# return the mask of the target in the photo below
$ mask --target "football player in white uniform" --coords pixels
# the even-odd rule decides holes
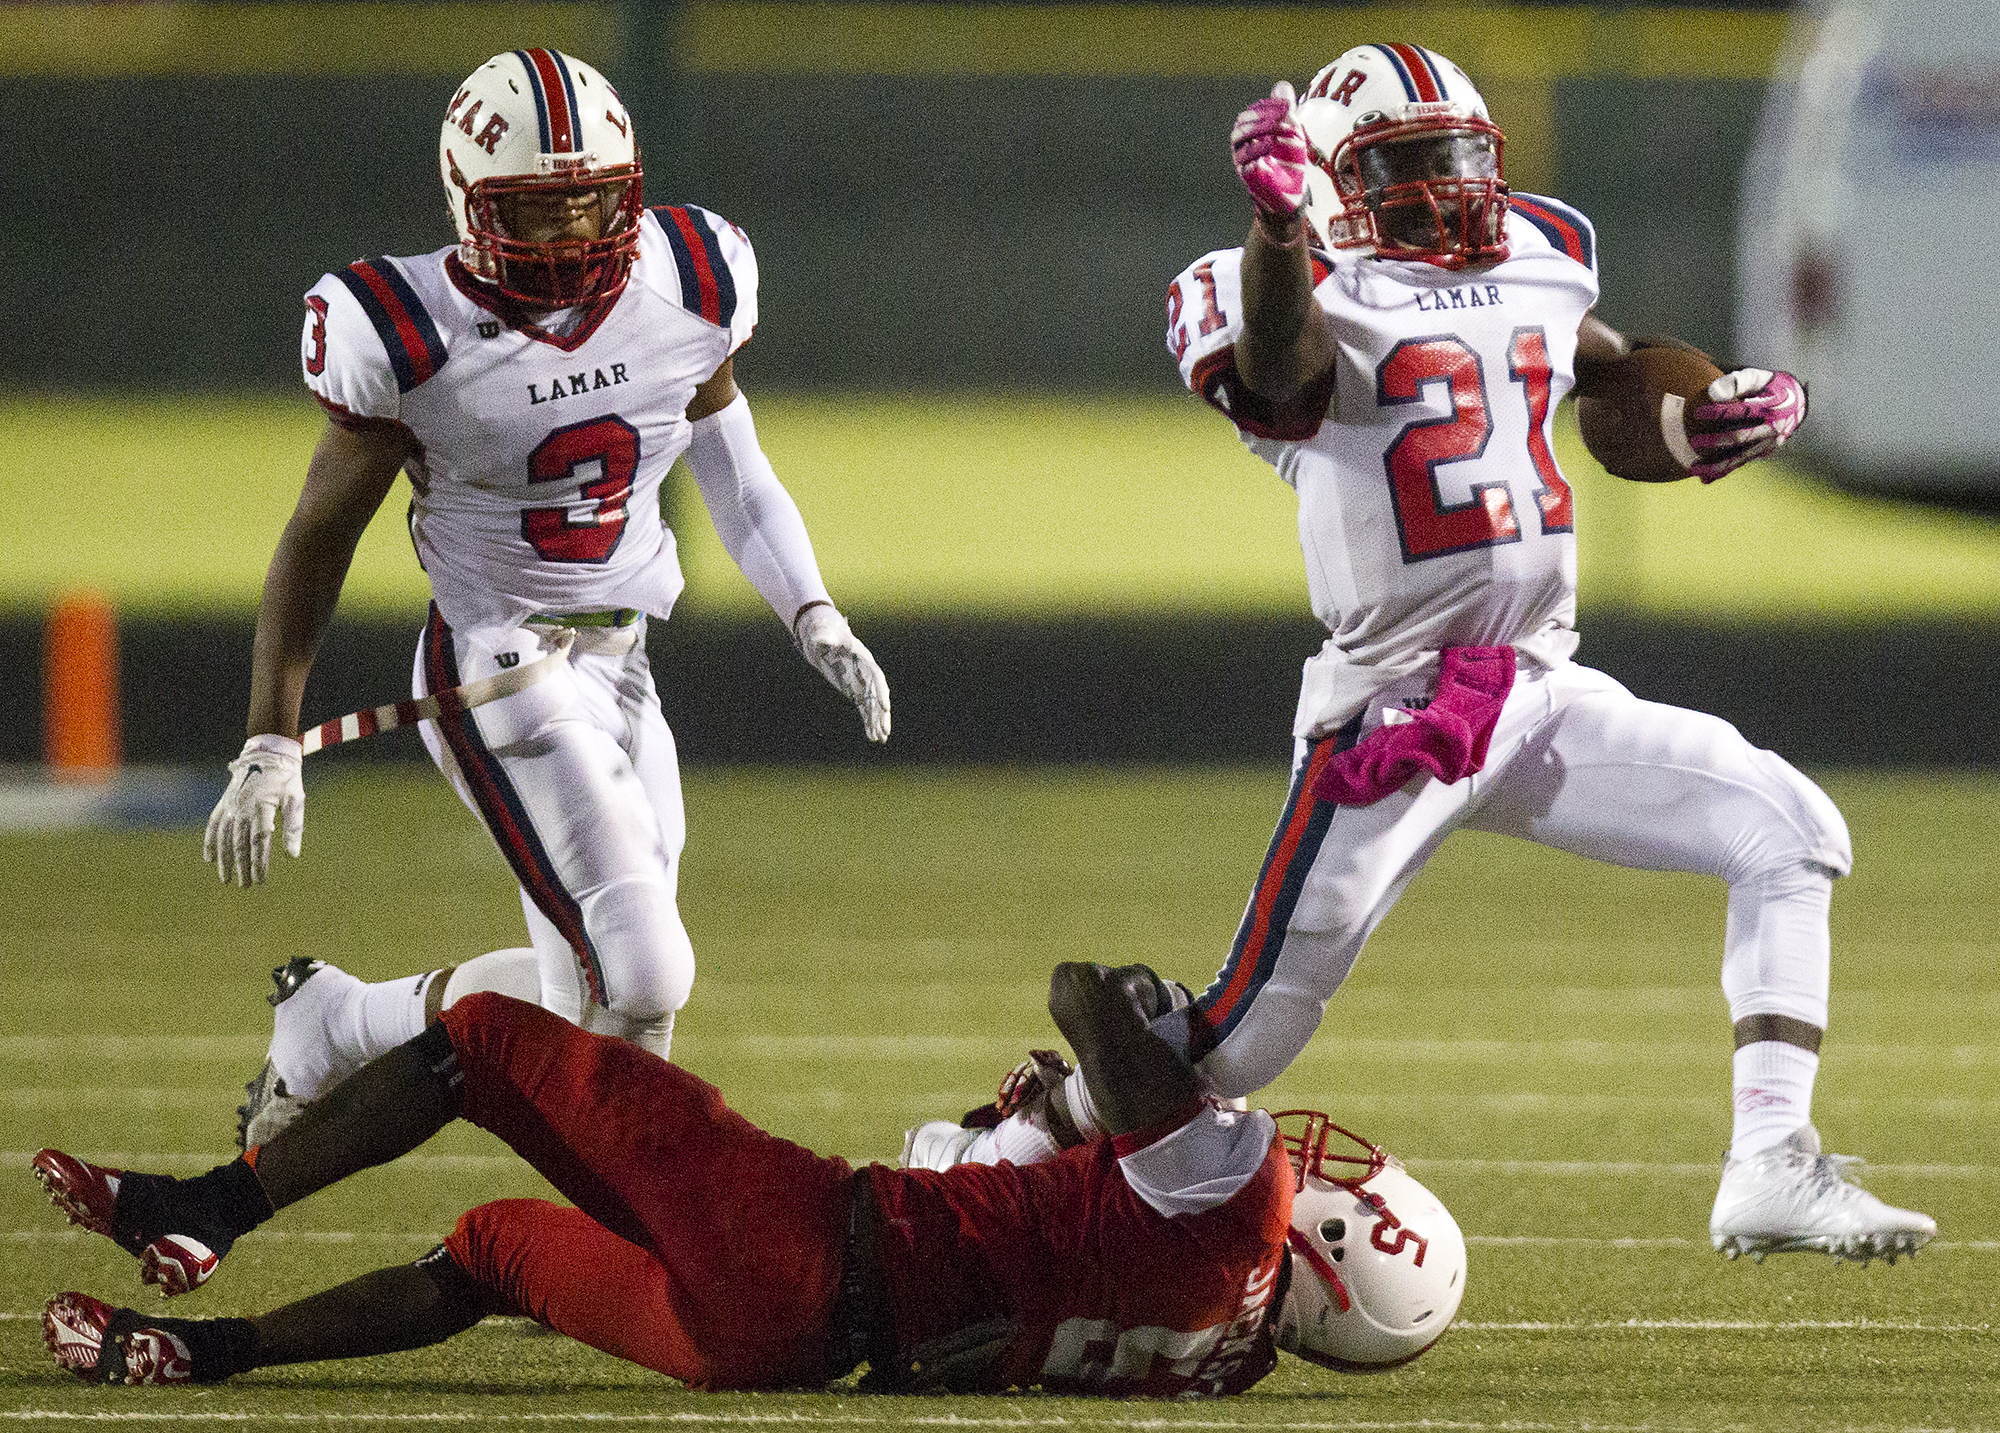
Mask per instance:
[[[247,741],[208,827],[204,852],[226,882],[262,883],[279,819],[287,851],[299,855],[303,815],[299,715],[303,685],[359,538],[401,471],[411,478],[410,532],[434,594],[414,663],[417,694],[439,693],[570,647],[558,675],[474,710],[452,710],[422,728],[432,758],[492,834],[518,879],[533,948],[484,955],[455,969],[369,987],[333,967],[299,960],[278,973],[278,1038],[244,1113],[253,1123],[275,1099],[289,1105],[419,1031],[444,1000],[478,988],[500,989],[665,1056],[695,965],[675,899],[685,820],[675,747],[645,657],[646,620],[667,617],[683,585],[674,537],[660,519],[660,483],[683,452],[724,545],[812,665],[857,706],[869,741],[890,734],[887,680],[830,600],[799,512],[762,451],[732,361],[756,326],[757,266],[748,238],[722,217],[693,206],[643,206],[641,161],[626,108],[598,71],[558,51],[536,48],[496,55],[464,81],[445,111],[438,159],[458,242],[422,257],[363,259],[321,279],[306,296],[303,375],[330,418],[266,579],[255,641]]]
[[[1255,214],[1245,243],[1192,263],[1167,290],[1167,340],[1184,378],[1295,491],[1312,607],[1331,635],[1303,669],[1292,790],[1227,962],[1182,1022],[1205,1077],[1224,1096],[1248,1095],[1273,1079],[1304,1048],[1367,938],[1441,841],[1459,826],[1511,835],[1628,867],[1713,874],[1729,884],[1722,978],[1735,1028],[1734,1131],[1710,1228],[1714,1246],[1730,1256],[1799,1248],[1858,1258],[1911,1252],[1935,1232],[1929,1217],[1889,1207],[1843,1178],[1810,1124],[1810,1099],[1828,1007],[1830,886],[1851,864],[1843,818],[1815,784],[1716,717],[1642,701],[1609,677],[1576,664],[1574,501],[1551,449],[1552,413],[1564,393],[1608,390],[1636,345],[1593,315],[1599,284],[1592,226],[1558,201],[1510,193],[1502,180],[1502,140],[1473,84],[1446,58],[1408,43],[1352,48],[1319,72],[1300,100],[1286,83],[1239,116],[1231,147]],[[1706,481],[1782,443],[1804,415],[1804,388],[1788,374],[1742,368],[1687,405],[1695,422],[1657,435]]]

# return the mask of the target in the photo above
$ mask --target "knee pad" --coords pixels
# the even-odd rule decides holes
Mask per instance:
[[[646,1024],[671,1015],[688,1001],[695,970],[693,951],[669,887],[655,875],[629,877],[608,883],[579,900],[585,926],[602,969],[608,1011],[621,1019]]]
[[[1851,838],[1841,813],[1824,791],[1773,751],[1752,749],[1752,762],[1784,817],[1791,834],[1790,851],[1771,853],[1785,861],[1796,860],[1822,868],[1827,875],[1837,877],[1848,875],[1852,867]]]
[[[490,1202],[463,1213],[441,1247],[467,1286],[478,1289],[497,1311],[534,1317],[518,1277],[521,1249],[560,1207],[544,1200],[521,1198]]]

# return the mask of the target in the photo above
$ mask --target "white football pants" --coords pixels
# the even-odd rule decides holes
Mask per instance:
[[[507,697],[420,727],[429,755],[489,830],[516,875],[540,977],[540,1005],[573,1022],[668,1054],[673,1015],[687,1000],[694,975],[694,956],[677,908],[678,864],[685,840],[685,816],[674,739],[662,713],[646,656],[643,618],[632,629],[581,629],[563,671]],[[516,629],[492,645],[450,630],[434,609],[418,646],[413,685],[420,696],[542,658],[544,640],[534,629]]]
[[[1201,1062],[1202,1073],[1222,1096],[1247,1096],[1276,1078],[1306,1045],[1366,940],[1447,835],[1461,827],[1508,835],[1625,867],[1716,875],[1730,886],[1722,978],[1733,1021],[1754,1014],[1783,1014],[1824,1029],[1828,1010],[1830,881],[1851,869],[1850,839],[1838,810],[1820,789],[1775,754],[1753,747],[1720,717],[1640,700],[1601,672],[1569,663],[1547,671],[1523,660],[1491,741],[1484,770],[1452,785],[1421,777],[1373,806],[1344,807],[1315,799],[1310,788],[1327,761],[1381,724],[1383,711],[1429,695],[1434,672],[1385,689],[1342,733],[1299,746],[1290,796],[1227,963],[1198,1001],[1217,1041]]]

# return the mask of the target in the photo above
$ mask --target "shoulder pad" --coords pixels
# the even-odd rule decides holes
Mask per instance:
[[[681,306],[710,324],[742,334],[737,342],[747,339],[749,328],[754,325],[756,277],[755,258],[746,235],[719,216],[694,205],[659,205],[647,211],[665,236],[676,272]]]
[[[1596,272],[1596,254],[1594,228],[1581,212],[1557,200],[1524,193],[1513,193],[1508,197],[1509,213],[1519,216],[1542,235],[1551,247],[1592,272]]]
[[[436,374],[449,355],[439,330],[414,289],[392,260],[383,258],[358,260],[333,275],[351,293],[373,326],[394,371],[398,392],[407,393]]]
[[[1206,359],[1232,346],[1242,327],[1241,286],[1241,248],[1213,251],[1181,271],[1166,290],[1166,345],[1180,368],[1183,383],[1196,387],[1194,375]]]

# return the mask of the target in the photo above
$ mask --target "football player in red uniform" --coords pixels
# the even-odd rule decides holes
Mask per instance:
[[[1193,1070],[1147,1027],[1165,1008],[1169,988],[1146,968],[1064,964],[1052,976],[1049,1010],[1078,1058],[1064,1101],[1072,1125],[1101,1132],[1034,1164],[964,1164],[946,1171],[851,1166],[763,1132],[727,1108],[715,1088],[624,1041],[586,1032],[535,1006],[487,991],[458,1002],[421,1035],[343,1081],[269,1142],[193,1180],[115,1170],[44,1149],[33,1165],[60,1210],[140,1256],[142,1279],[175,1293],[205,1282],[235,1239],[318,1188],[409,1151],[456,1117],[503,1137],[576,1206],[514,1198],[470,1210],[442,1244],[416,1263],[381,1270],[256,1318],[154,1318],[71,1291],[49,1301],[43,1327],[56,1361],[90,1382],[207,1383],[262,1366],[383,1353],[435,1344],[496,1313],[522,1316],[703,1389],[818,1386],[868,1364],[870,1388],[990,1392],[1031,1385],[1072,1394],[1191,1396],[1237,1393],[1270,1372],[1280,1347],[1335,1366],[1379,1366],[1416,1356],[1450,1324],[1463,1290],[1464,1243],[1448,1212],[1374,1148],[1332,1154],[1324,1115],[1281,1135],[1276,1118],[1201,1097]]]

